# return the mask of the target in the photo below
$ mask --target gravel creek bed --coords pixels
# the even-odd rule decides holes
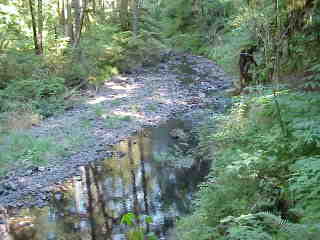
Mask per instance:
[[[111,146],[146,127],[154,127],[176,116],[181,113],[190,118],[197,117],[197,112],[209,105],[218,103],[219,99],[212,92],[221,92],[225,89],[230,87],[232,80],[217,64],[203,57],[179,54],[168,54],[168,59],[155,66],[137,69],[131,74],[113,77],[111,81],[106,82],[97,93],[92,93],[85,103],[75,107],[61,115],[52,117],[42,121],[39,125],[24,131],[25,134],[38,138],[48,137],[58,145],[66,146],[64,150],[68,153],[63,156],[48,156],[48,163],[43,167],[31,167],[21,168],[10,172],[0,180],[0,207],[26,207],[35,206],[40,207],[45,206],[55,186],[61,184],[70,177],[79,175],[78,167],[112,155]]]

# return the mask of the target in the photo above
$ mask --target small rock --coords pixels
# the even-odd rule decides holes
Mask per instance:
[[[11,182],[8,182],[4,184],[3,187],[7,190],[16,191],[17,189],[17,185],[15,183]]]
[[[178,138],[182,140],[186,140],[188,137],[188,136],[182,129],[176,128],[177,129],[173,129],[170,131],[170,135],[174,138]]]
[[[26,171],[24,175],[24,176],[28,176],[32,175],[33,171],[29,169],[29,170]]]
[[[61,192],[58,192],[54,193],[54,198],[58,201],[59,201],[63,199],[63,193]]]
[[[40,190],[44,192],[48,192],[52,191],[52,188],[51,187],[45,187]]]

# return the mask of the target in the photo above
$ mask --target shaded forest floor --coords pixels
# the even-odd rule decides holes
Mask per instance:
[[[0,150],[9,154],[21,152],[14,164],[8,164],[8,172],[0,181],[0,205],[13,207],[32,206],[41,206],[45,205],[53,185],[61,183],[69,177],[79,174],[78,167],[93,161],[105,158],[112,153],[108,147],[124,139],[145,127],[155,126],[173,117],[177,114],[190,112],[204,108],[217,102],[216,93],[230,86],[232,79],[226,75],[222,69],[210,60],[202,57],[178,54],[169,54],[167,60],[153,67],[136,69],[132,74],[114,77],[103,85],[97,92],[91,92],[84,103],[58,116],[52,117],[29,129],[11,134],[3,138]]]

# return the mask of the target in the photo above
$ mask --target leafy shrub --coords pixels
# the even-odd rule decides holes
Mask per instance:
[[[148,216],[137,216],[134,214],[129,212],[129,213],[124,214],[121,219],[121,224],[125,225],[129,227],[128,231],[126,234],[127,239],[130,240],[156,240],[158,239],[156,235],[152,232],[147,232],[145,228],[141,226],[141,220],[144,224],[148,225],[152,223],[153,221],[152,217]]]
[[[308,92],[292,92],[283,90],[273,95],[272,90],[265,89],[261,95],[250,95],[238,99],[229,114],[216,120],[220,124],[218,130],[207,137],[202,138],[202,146],[212,146],[212,140],[216,148],[213,167],[207,181],[201,185],[201,189],[195,202],[195,211],[193,215],[182,219],[178,225],[178,231],[184,239],[284,239],[313,239],[317,233],[319,218],[318,180],[320,171],[319,164],[319,142],[320,132],[318,118],[320,114],[319,105],[320,97],[316,94]],[[269,118],[271,121],[261,121],[262,118]],[[286,134],[283,134],[282,126],[286,129]]]
[[[42,78],[40,75],[39,77],[26,79],[16,80],[18,81],[8,85],[5,92],[10,95],[8,97],[12,96],[14,92],[21,100],[38,99],[55,95],[63,94],[65,90],[65,84],[64,86],[65,81],[63,78],[55,77],[50,77]]]
[[[0,72],[0,89],[5,88],[8,84],[17,79],[30,78],[35,70],[43,65],[42,61],[42,57],[34,55],[34,53],[30,51],[20,51],[10,49],[4,53],[0,57],[0,69],[2,69]]]
[[[51,96],[49,97],[40,99],[40,100],[35,101],[31,102],[35,109],[34,111],[35,111],[41,115],[42,117],[46,118],[62,112],[73,104],[75,103],[71,101],[67,101],[61,96]]]
[[[297,202],[297,208],[300,208],[304,210],[304,220],[308,222],[319,221],[320,217],[319,200],[318,196],[320,191],[318,182],[320,175],[320,160],[319,156],[313,156],[311,157],[306,157],[302,158],[295,163],[291,168],[293,173],[290,184],[290,189],[294,194],[294,198]]]

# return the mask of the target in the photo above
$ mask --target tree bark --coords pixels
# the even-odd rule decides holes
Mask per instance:
[[[81,11],[80,0],[73,0],[74,14],[75,23],[74,32],[74,38],[73,47],[77,47],[79,43],[79,40],[81,28]]]
[[[69,41],[72,45],[74,41],[74,32],[73,28],[72,13],[71,0],[66,0],[66,4],[67,20],[66,28],[67,30],[67,36],[69,37]]]
[[[132,0],[132,6],[131,4],[132,10],[132,29],[134,36],[137,36],[139,32],[139,14],[138,7],[138,3],[137,1],[139,0]]]
[[[38,0],[38,35],[37,35],[39,47],[39,54],[43,55],[43,2],[42,0]]]
[[[86,5],[87,5],[86,0],[81,0],[83,1],[78,0],[74,0],[74,4],[75,12],[74,10],[75,25],[74,38],[73,47],[77,48],[79,46],[80,42],[82,29],[85,15]]]
[[[34,12],[33,5],[33,1],[31,0],[29,0],[29,7],[32,20],[32,24],[33,36],[34,46],[35,52],[37,55],[41,55],[41,51],[39,46],[37,34],[37,26]]]
[[[64,38],[66,36],[67,36],[68,31],[66,18],[67,16],[67,12],[66,7],[65,0],[61,0],[61,4],[59,12],[60,18],[60,23]]]
[[[84,22],[86,14],[87,8],[87,0],[82,0],[82,9],[80,23],[79,39],[79,43],[80,42],[82,30],[83,30]]]
[[[120,22],[122,30],[125,31],[129,30],[128,21],[128,4],[129,4],[128,0],[121,0],[120,5],[120,10],[119,8],[120,16]]]

